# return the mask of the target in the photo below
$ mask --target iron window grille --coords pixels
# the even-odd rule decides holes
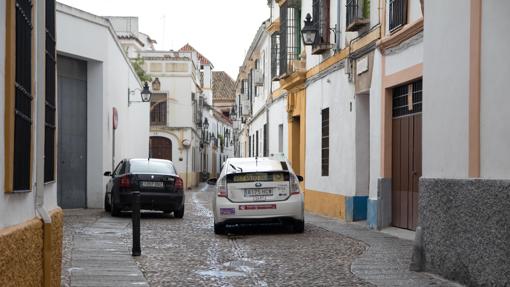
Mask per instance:
[[[263,127],[263,135],[264,139],[263,144],[263,155],[264,157],[268,157],[269,155],[269,144],[268,139],[269,141],[268,127],[266,122]]]
[[[319,54],[323,53],[327,51],[331,48],[330,41],[330,35],[331,31],[330,26],[330,0],[313,0],[313,19],[316,30],[317,29],[318,33],[316,41],[313,45],[312,54]]]
[[[46,0],[46,42],[46,48],[45,52],[46,56],[45,71],[45,124],[44,169],[44,182],[55,181],[55,148],[56,126],[56,59],[55,20],[55,0]]]
[[[289,66],[292,60],[299,60],[301,51],[301,39],[300,34],[301,28],[300,15],[301,13],[300,8],[301,0],[287,0],[280,8],[280,17],[281,21],[280,32],[280,42],[281,46],[280,53],[280,76],[283,77],[287,76],[293,72]]]
[[[166,125],[167,119],[167,102],[165,101],[163,102],[158,102],[152,103],[151,108],[151,125]]]
[[[321,175],[324,176],[328,176],[329,174],[329,108],[327,108],[322,110],[321,115],[322,128],[321,147]]]
[[[280,75],[280,32],[276,32],[271,35],[271,78],[273,81],[278,80],[278,76]]]
[[[394,118],[399,117],[415,114],[422,112],[422,79],[420,79],[411,83],[396,87],[393,89],[392,108],[392,114]]]
[[[346,31],[357,31],[362,27],[369,23],[370,0],[347,0],[346,9]]]
[[[389,0],[389,29],[390,31],[394,31],[399,28],[406,24],[407,20],[407,0]]]
[[[32,1],[26,0],[17,0],[15,3],[15,66],[15,85],[14,134],[13,175],[13,190],[30,190],[31,178],[31,163],[32,151],[31,147],[32,139],[32,102],[33,98],[32,93],[32,32],[33,28],[32,17]]]

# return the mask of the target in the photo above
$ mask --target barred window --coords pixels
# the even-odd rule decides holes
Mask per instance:
[[[32,62],[32,45],[33,33],[32,12],[33,8],[32,1],[26,0],[6,1],[6,40],[5,91],[5,113],[6,117],[5,126],[6,135],[5,140],[5,191],[27,191],[31,189],[32,143],[32,103],[33,99],[32,88],[33,77]]]
[[[321,146],[321,175],[324,176],[328,176],[329,174],[329,108],[327,108],[322,110],[321,114],[322,120],[322,134],[321,141],[322,139]]]
[[[167,103],[168,102],[165,101],[161,102],[153,102],[151,105],[151,125],[166,125],[167,121]]]
[[[315,28],[319,31],[317,43],[314,44],[314,48],[321,44],[326,44],[330,43],[330,28],[329,30],[330,22],[330,0],[313,0],[313,17]]]
[[[55,181],[55,148],[56,126],[56,59],[55,20],[55,0],[46,0],[46,43],[45,90],[45,146],[44,150],[45,154],[44,181],[47,182]]]
[[[279,53],[280,47],[280,36],[279,32],[276,32],[271,35],[271,79],[274,80],[278,80],[278,76],[280,75],[280,51]]]
[[[393,31],[401,27],[406,24],[407,20],[407,0],[389,0],[389,31]]]
[[[281,46],[280,53],[280,75],[282,76],[290,74],[292,72],[289,68],[290,61],[299,59],[301,51],[301,38],[300,34],[301,28],[300,15],[301,13],[300,8],[301,0],[287,0],[280,8],[280,17],[281,21],[280,32],[280,42]]]
[[[414,82],[393,88],[392,113],[393,117],[400,117],[413,114],[422,112],[422,78]]]

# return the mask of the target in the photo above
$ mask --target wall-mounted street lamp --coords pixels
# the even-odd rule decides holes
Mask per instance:
[[[145,82],[142,90],[141,90],[137,88],[133,90],[132,90],[128,88],[128,106],[130,106],[132,102],[150,102],[151,97],[152,93],[150,90],[147,82]],[[141,101],[134,101],[129,98],[132,96],[134,96],[136,91],[140,91],[141,97]]]
[[[314,25],[313,21],[312,21],[310,13],[308,13],[305,18],[304,25],[304,26],[301,31],[302,37],[305,46],[306,45],[313,45],[316,41],[318,31]]]
[[[316,25],[315,24],[310,14],[311,13],[307,13],[306,18],[305,16],[304,26],[301,31],[303,41],[304,45],[313,45],[317,43],[318,36],[319,32],[318,26]],[[328,30],[333,32],[334,34],[334,39],[336,44],[337,40],[337,28],[335,24],[335,28],[328,28]]]

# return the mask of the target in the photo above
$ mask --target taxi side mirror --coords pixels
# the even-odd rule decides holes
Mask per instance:
[[[299,182],[303,182],[304,180],[303,176],[297,175],[297,177],[299,181]]]

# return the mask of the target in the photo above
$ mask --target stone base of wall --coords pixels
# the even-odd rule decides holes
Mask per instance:
[[[379,230],[390,225],[392,218],[391,219],[392,211],[391,200],[392,196],[391,191],[391,179],[387,178],[379,178],[377,186],[377,198],[375,199],[369,198],[367,204],[367,222],[370,229],[374,229]]]
[[[334,217],[342,219],[345,219],[345,196],[341,195],[315,191],[306,189],[304,197],[305,199],[305,210],[309,212],[325,216]]]
[[[349,196],[345,198],[345,219],[347,222],[367,220],[367,204],[368,196]]]
[[[38,217],[21,224],[2,229],[0,229],[0,263],[0,286],[41,286],[43,281],[43,222]],[[51,282],[52,286],[60,286],[61,267],[62,255],[63,215],[62,210],[59,208],[54,210],[50,214],[52,219],[51,238],[52,251],[51,266]]]
[[[419,214],[419,224],[423,230],[423,250],[425,270],[462,283],[471,286],[510,286],[510,180],[454,179],[421,178],[420,183]]]

